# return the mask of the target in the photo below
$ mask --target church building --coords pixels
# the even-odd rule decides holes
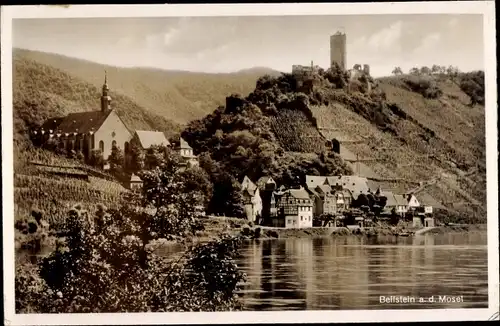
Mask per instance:
[[[68,151],[81,151],[86,158],[90,157],[92,150],[99,149],[105,160],[110,156],[112,147],[116,146],[126,153],[129,151],[129,143],[132,137],[132,134],[123,122],[115,110],[111,107],[111,99],[107,82],[107,75],[102,86],[101,107],[99,111],[95,111],[72,113],[64,117],[50,119],[44,123],[40,129],[33,132],[46,141],[49,139],[55,139],[59,147],[63,147]]]

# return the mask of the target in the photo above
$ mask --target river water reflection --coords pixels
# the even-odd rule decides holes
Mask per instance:
[[[485,231],[467,234],[456,234],[428,235],[403,238],[399,237],[369,238],[353,237],[309,239],[284,239],[248,241],[244,247],[238,265],[248,274],[248,280],[241,294],[246,310],[301,310],[376,309],[453,308],[480,308],[488,306],[487,283],[487,248]],[[380,296],[408,296],[416,298],[417,302],[410,304],[380,304]],[[439,295],[463,296],[463,303],[439,303]],[[418,298],[428,298],[435,295],[435,303],[419,303]]]
[[[486,232],[474,232],[419,236],[403,238],[393,237],[364,238],[354,236],[337,238],[252,240],[244,243],[238,264],[249,277],[240,294],[246,310],[325,310],[348,309],[404,309],[427,308],[484,308],[488,306],[487,281],[487,257]],[[438,302],[438,295],[463,296],[463,303],[446,303],[380,304],[380,296],[404,296],[428,298],[433,295]],[[48,248],[37,255],[18,251],[15,258],[20,261],[28,259],[33,263],[40,257],[48,254],[52,249]],[[181,245],[163,247],[158,254],[172,257],[183,250]]]

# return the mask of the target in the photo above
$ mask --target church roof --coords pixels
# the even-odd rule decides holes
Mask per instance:
[[[45,121],[41,127],[42,130],[48,131],[52,130],[54,132],[56,131],[58,127],[62,122],[65,118],[63,117],[54,117],[56,118],[52,118]]]
[[[70,113],[63,119],[55,130],[63,133],[73,133],[71,132],[86,133],[92,131],[94,132],[98,130],[107,118],[112,111],[103,112],[101,111],[90,111],[88,112]]]
[[[136,134],[139,141],[141,145],[144,149],[150,148],[150,147],[155,145],[160,146],[169,146],[170,144],[168,140],[166,138],[163,132],[155,131],[136,130]]]

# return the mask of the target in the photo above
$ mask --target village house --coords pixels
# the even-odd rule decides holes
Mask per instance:
[[[257,187],[258,187],[262,202],[262,224],[268,225],[272,224],[272,219],[276,217],[276,202],[274,192],[276,189],[277,185],[273,178],[268,176],[264,176],[259,179],[256,183]]]
[[[433,204],[435,204],[431,199],[423,195],[418,201],[420,206],[415,208],[414,210],[413,223],[413,227],[419,228],[420,227],[431,227],[435,226],[435,222],[433,216]]]
[[[158,131],[136,130],[132,138],[130,143],[135,145],[144,150],[146,150],[154,146],[159,146],[170,147],[170,143],[165,136],[163,132]],[[126,153],[129,151],[126,149]]]
[[[129,189],[134,190],[138,190],[142,189],[143,183],[143,182],[140,178],[140,177],[134,174],[132,174],[130,178],[129,185]]]
[[[323,214],[329,214],[333,215],[337,213],[337,198],[336,194],[332,188],[328,185],[320,185],[315,188],[315,192],[317,193],[317,198],[314,207],[315,207],[314,214],[315,216],[319,216]]]
[[[194,155],[192,147],[181,137],[179,142],[176,147],[177,152],[178,152],[182,159],[184,164],[188,167],[200,166],[199,165],[198,157]]]
[[[384,208],[384,213],[389,214],[393,212],[393,211],[398,215],[402,217],[404,217],[408,210],[407,205],[407,203],[403,195],[395,194],[389,191],[381,193],[381,195],[387,198],[386,204]]]
[[[262,200],[259,189],[246,175],[241,184],[243,202],[245,214],[248,220],[255,223],[255,222],[259,223],[262,215]]]
[[[408,211],[413,211],[418,207],[420,207],[420,204],[418,200],[414,194],[405,194],[404,197],[405,198],[408,209]]]
[[[313,203],[310,198],[308,192],[302,187],[298,189],[289,189],[284,191],[279,195],[279,199],[277,202],[277,206],[279,226],[287,228],[301,228],[312,227],[313,223],[313,216],[312,211]]]
[[[324,204],[322,197],[318,191],[318,187],[326,189],[329,189],[322,186],[327,186],[331,189],[328,198],[329,212],[333,207],[333,202],[335,202],[335,213],[342,213],[350,209],[353,200],[362,193],[372,193],[368,186],[368,179],[354,176],[345,177],[341,176],[334,176],[330,177],[324,176],[314,176],[306,175],[306,188],[315,204],[313,210],[314,216],[319,216],[325,211],[321,208]],[[353,192],[357,195],[354,197]]]
[[[117,113],[111,106],[111,99],[106,75],[102,89],[101,104],[101,109],[97,111],[81,112],[68,114],[66,117],[60,117],[48,119],[39,129],[33,131],[34,135],[40,139],[42,143],[51,139],[56,141],[59,147],[70,151],[81,152],[88,160],[93,150],[100,150],[105,161],[110,156],[112,148],[116,146],[122,149],[128,148],[132,135]]]

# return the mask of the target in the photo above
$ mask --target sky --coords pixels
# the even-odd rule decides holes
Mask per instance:
[[[373,76],[378,77],[390,74],[394,67],[399,66],[405,71],[413,67],[430,66],[434,64],[458,66],[462,71],[484,69],[483,21],[481,15],[451,14],[430,14],[426,15],[383,15],[287,16],[126,18],[17,19],[13,21],[13,47],[56,53],[119,67],[150,67],[163,69],[208,72],[231,72],[254,67],[266,67],[289,73],[293,64],[308,65],[312,62],[325,68],[330,65],[329,36],[339,30],[347,34],[347,66],[351,68],[355,64],[369,64]]]

